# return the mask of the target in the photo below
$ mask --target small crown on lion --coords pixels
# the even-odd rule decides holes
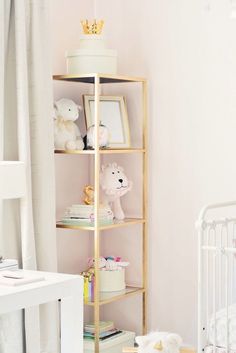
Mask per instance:
[[[102,20],[98,20],[94,19],[93,21],[90,21],[86,19],[87,20],[82,20],[81,23],[83,30],[84,34],[101,34],[104,25],[104,21]]]

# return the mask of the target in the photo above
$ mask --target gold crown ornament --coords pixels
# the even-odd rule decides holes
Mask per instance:
[[[104,21],[102,20],[98,20],[94,19],[93,21],[86,20],[82,20],[81,23],[83,30],[84,34],[90,34],[88,35],[95,34],[100,35],[102,31],[104,23]]]

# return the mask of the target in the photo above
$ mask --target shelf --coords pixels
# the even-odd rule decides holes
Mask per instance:
[[[116,292],[112,292],[100,293],[100,298],[99,305],[102,305],[111,303],[118,300],[126,298],[133,295],[140,294],[145,292],[145,288],[127,286],[125,290],[123,291]],[[85,299],[84,302],[85,304],[90,306],[94,306],[94,302]]]
[[[99,152],[101,154],[120,154],[139,153],[145,153],[145,149],[141,148],[120,148],[122,149],[115,148],[111,149],[107,148],[108,149],[100,149]],[[70,154],[89,155],[95,155],[95,150],[55,150],[54,153],[57,154]]]
[[[57,154],[73,154],[88,155],[92,155],[96,154],[94,152],[94,150],[54,150],[54,153]]]
[[[113,83],[134,82],[146,82],[146,79],[138,77],[134,77],[115,75],[100,74],[94,73],[90,73],[92,74],[78,75],[53,75],[53,80],[57,80],[64,81],[74,82],[89,83],[94,84],[95,82],[95,77],[96,77],[100,78],[100,82],[101,84],[106,83]]]
[[[145,219],[139,218],[127,218],[121,221],[115,220],[114,223],[102,226],[99,227],[99,230],[105,230],[122,227],[125,226],[137,224],[141,224],[145,223]],[[92,226],[88,226],[72,225],[63,224],[62,222],[57,222],[56,225],[57,228],[67,229],[78,230],[85,230],[94,231],[96,227]]]

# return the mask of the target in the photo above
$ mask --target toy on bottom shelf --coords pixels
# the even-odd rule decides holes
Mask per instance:
[[[55,149],[64,150],[83,150],[84,144],[79,128],[74,122],[79,118],[79,113],[80,107],[74,101],[70,99],[62,98],[54,103],[55,114],[54,127],[54,143]]]
[[[165,332],[160,332],[156,331],[144,336],[138,336],[136,337],[136,341],[138,345],[138,348],[131,347],[123,349],[123,353],[157,353],[158,351],[164,353],[179,353],[180,351],[180,347],[182,343],[182,339],[178,334]]]
[[[100,291],[103,292],[111,292],[120,291],[124,290],[126,286],[125,281],[125,269],[130,263],[121,261],[121,257],[107,256],[109,257],[99,257],[99,269]],[[88,263],[89,269],[80,274],[84,276],[84,295],[85,299],[93,299],[94,295],[94,265],[95,261],[94,258],[89,258]]]
[[[102,166],[100,176],[100,184],[103,191],[103,201],[104,205],[108,205],[112,204],[113,208],[114,217],[119,220],[123,220],[125,217],[120,201],[120,197],[124,196],[127,192],[131,190],[132,186],[132,182],[128,180],[128,179],[124,172],[123,168],[114,163],[104,166]]]

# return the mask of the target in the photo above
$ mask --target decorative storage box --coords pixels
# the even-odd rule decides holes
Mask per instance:
[[[99,352],[102,353],[122,353],[123,346],[124,347],[130,347],[134,346],[135,333],[134,332],[124,331],[123,333],[113,338],[108,339],[101,342],[100,343],[100,348]],[[84,353],[94,353],[94,341],[84,340]]]
[[[66,52],[67,64],[67,73],[70,74],[100,73],[107,74],[116,74],[117,70],[117,52],[114,50],[106,49],[104,40],[101,35],[93,34],[85,34],[80,40],[80,49],[75,50]]]
[[[125,281],[125,270],[123,267],[123,269],[112,271],[104,270],[100,270],[100,291],[103,292],[109,292],[120,291],[124,290],[126,286]]]

